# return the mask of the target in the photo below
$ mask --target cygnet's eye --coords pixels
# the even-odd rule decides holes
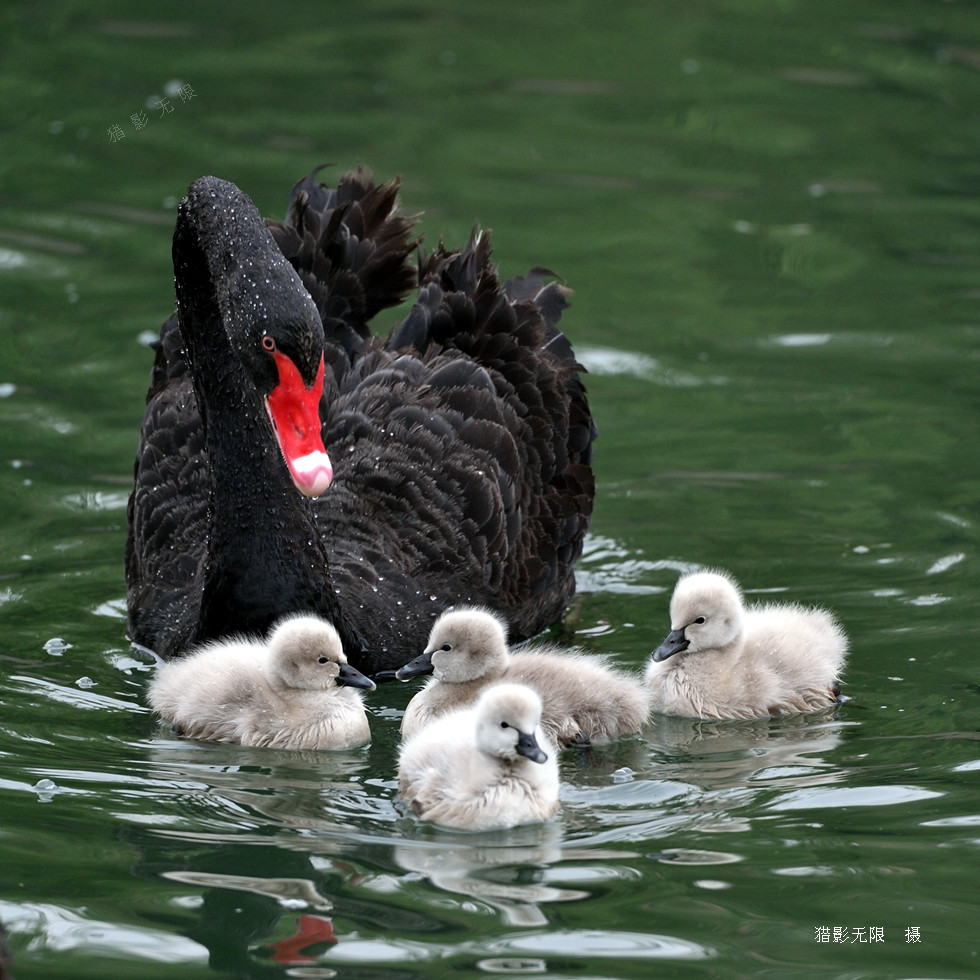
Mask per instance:
[[[320,664],[325,664],[329,662],[329,658],[325,656],[320,656],[322,657],[319,657],[317,662]]]
[[[693,624],[699,625],[703,625],[706,621],[705,616],[700,616],[694,620]]]
[[[506,729],[510,727],[509,724],[505,721],[501,721],[500,725],[501,729]]]
[[[445,652],[452,652],[452,645],[448,643],[444,643],[440,649]]]

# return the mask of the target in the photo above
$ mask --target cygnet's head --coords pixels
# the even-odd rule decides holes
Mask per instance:
[[[695,653],[707,650],[719,650],[729,647],[743,634],[743,606],[741,592],[736,582],[724,572],[702,571],[686,575],[678,581],[670,603],[671,631],[651,657],[656,663],[680,653]]]
[[[479,748],[492,756],[512,761],[521,756],[539,764],[547,761],[548,756],[539,744],[542,703],[538,694],[529,687],[519,684],[502,683],[490,686],[481,695],[476,704],[476,737]]]
[[[281,619],[270,635],[268,645],[268,668],[283,687],[310,690],[324,690],[337,686],[348,686],[370,690],[375,688],[375,683],[348,664],[337,631],[330,623],[315,616],[302,614]]]
[[[442,614],[434,623],[424,654],[397,670],[396,677],[401,680],[431,672],[437,680],[451,683],[461,683],[494,674],[507,664],[507,623],[498,616],[484,608],[464,607],[450,610]]]

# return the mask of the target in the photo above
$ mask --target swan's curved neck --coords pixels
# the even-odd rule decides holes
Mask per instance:
[[[301,610],[321,613],[341,629],[340,610],[329,576],[327,558],[311,504],[293,485],[272,430],[261,396],[245,369],[227,326],[205,250],[191,227],[175,235],[174,251],[179,319],[205,435],[209,484],[207,542],[202,577],[198,640],[243,631],[265,632],[275,618],[286,612]]]

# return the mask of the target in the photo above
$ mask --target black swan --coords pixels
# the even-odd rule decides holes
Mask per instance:
[[[591,458],[595,428],[571,345],[556,326],[569,292],[543,268],[501,284],[490,260],[490,234],[475,232],[464,249],[422,254],[410,220],[397,211],[398,180],[378,185],[362,166],[328,190],[311,174],[294,185],[286,222],[264,222],[250,199],[233,184],[210,176],[194,181],[180,206],[173,241],[177,312],[161,328],[137,454],[125,556],[130,640],[168,660],[194,644],[234,633],[263,633],[285,612],[316,612],[335,624],[351,663],[367,673],[392,670],[418,655],[437,616],[454,603],[487,605],[508,619],[515,640],[534,635],[560,619],[574,591],[573,568],[590,522],[594,492]],[[368,321],[415,290],[418,299],[387,338],[372,336]]]

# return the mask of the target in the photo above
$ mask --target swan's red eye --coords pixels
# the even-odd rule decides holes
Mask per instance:
[[[265,334],[262,338],[262,345],[265,350],[271,353],[276,351],[276,344],[275,340],[271,335]]]

